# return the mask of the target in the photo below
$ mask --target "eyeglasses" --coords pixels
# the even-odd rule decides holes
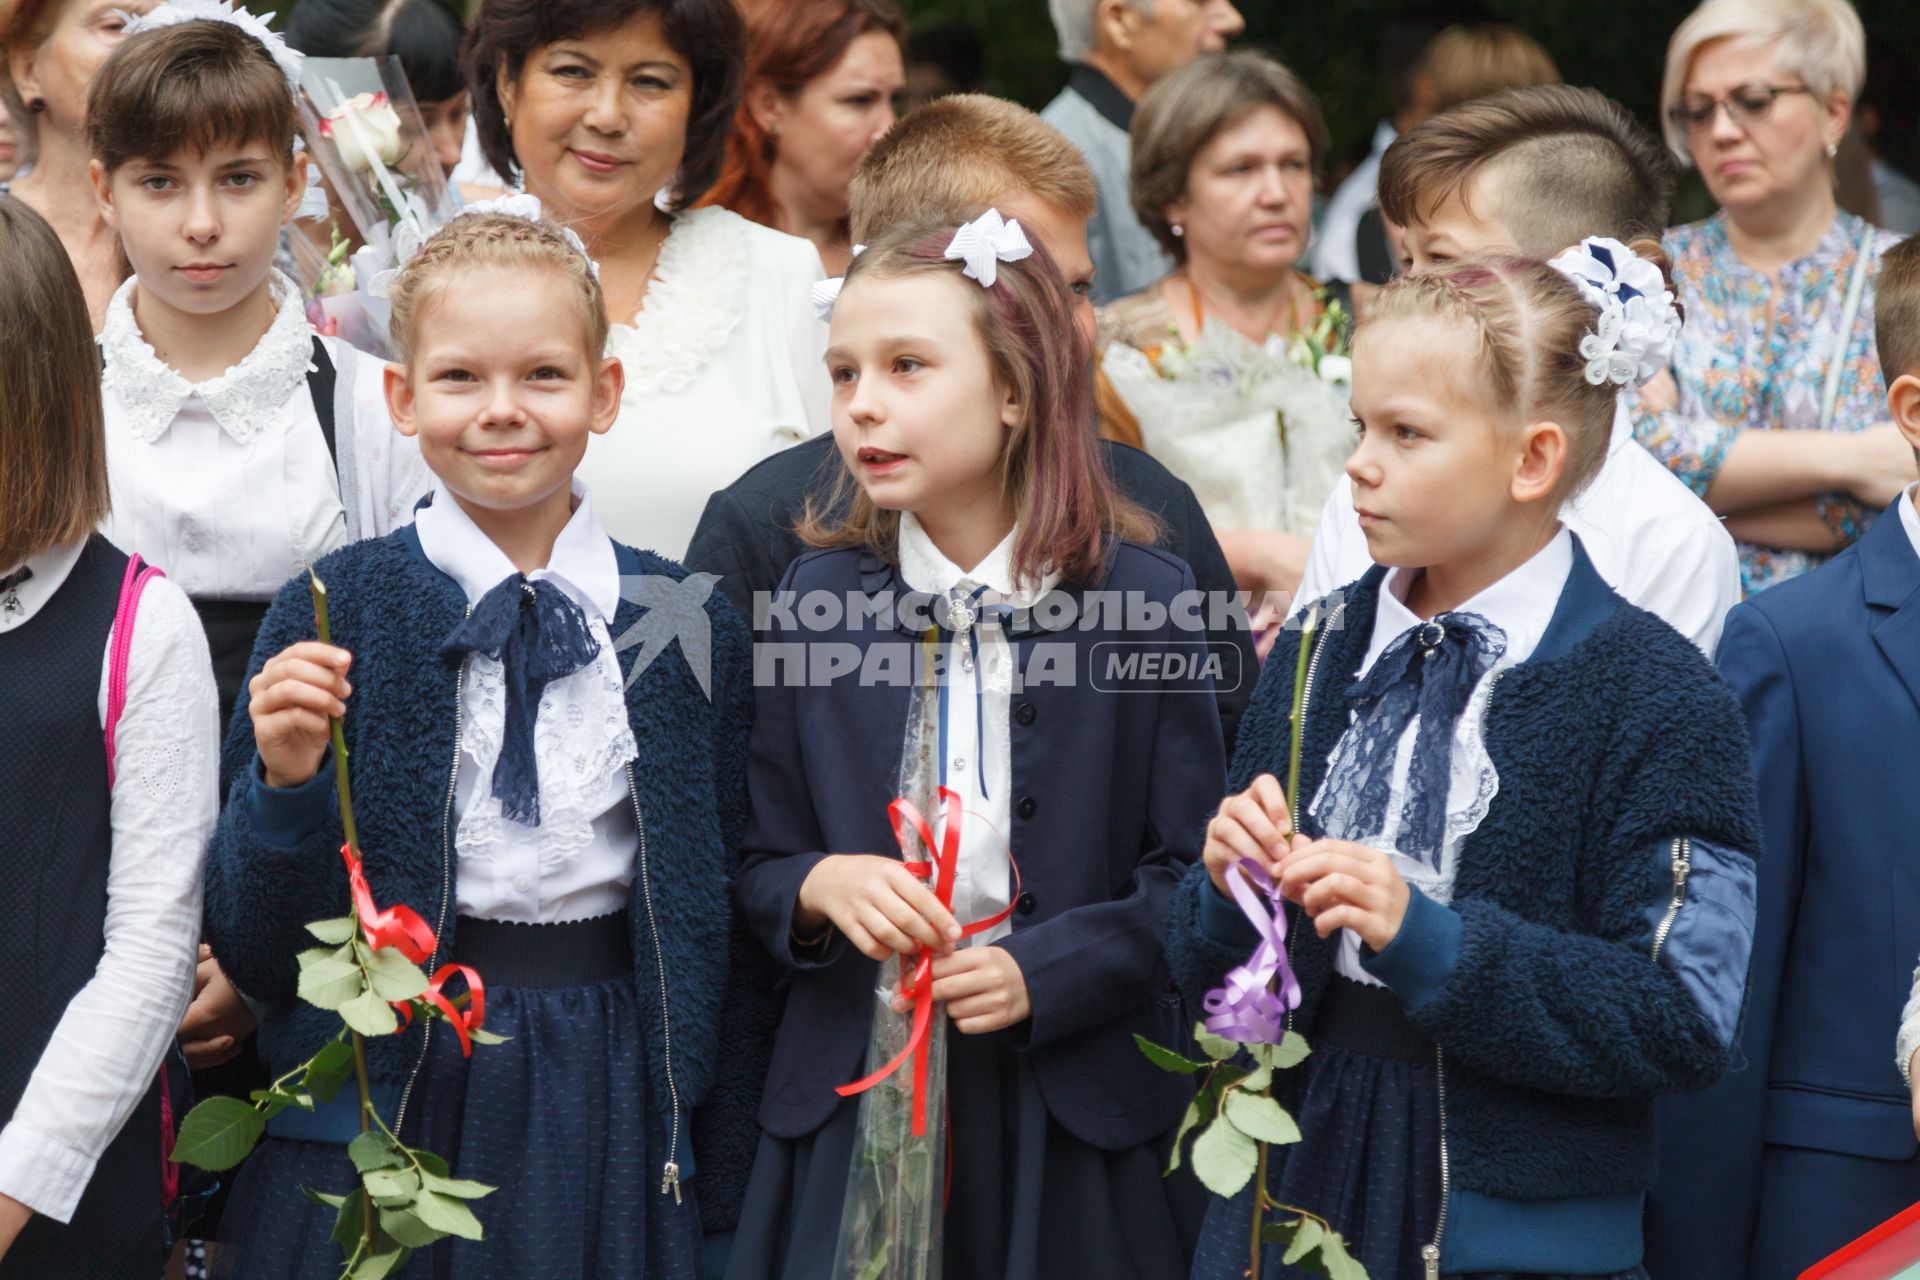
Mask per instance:
[[[1735,89],[1724,99],[1692,98],[1670,109],[1666,117],[1676,128],[1689,133],[1703,132],[1710,128],[1717,112],[1724,109],[1730,121],[1740,127],[1761,123],[1767,119],[1777,98],[1783,94],[1812,93],[1807,86],[1744,85]]]

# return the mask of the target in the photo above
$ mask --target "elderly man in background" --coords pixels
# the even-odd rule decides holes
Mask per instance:
[[[1136,101],[1157,80],[1205,53],[1219,52],[1246,24],[1231,0],[1048,0],[1062,58],[1074,67],[1069,83],[1041,115],[1079,148],[1095,175],[1099,206],[1087,229],[1095,267],[1094,302],[1101,304],[1141,290],[1167,274],[1173,263],[1133,213],[1129,187],[1130,127]]]

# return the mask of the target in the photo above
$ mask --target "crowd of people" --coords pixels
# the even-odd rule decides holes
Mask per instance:
[[[223,0],[7,0],[0,32],[0,817],[12,927],[0,932],[0,1277],[670,1277],[801,1280],[905,1274],[847,1254],[859,1171],[883,1161],[859,1086],[931,1007],[944,1133],[932,1260],[948,1277],[1292,1278],[1302,1251],[1261,1224],[1307,1213],[1373,1278],[1787,1280],[1920,1200],[1920,870],[1909,865],[1920,702],[1920,240],[1856,110],[1868,88],[1868,35],[1848,0],[1702,0],[1669,35],[1656,133],[1510,26],[1449,26],[1403,64],[1369,153],[1335,186],[1314,71],[1245,47],[1231,0],[1049,0],[1067,85],[1041,113],[979,92],[980,49],[954,24],[916,30],[885,0],[297,0],[279,33]],[[379,352],[316,325],[290,249],[310,186],[299,56],[396,59],[458,211],[401,253]],[[270,1099],[340,1027],[302,973],[311,921],[406,903],[431,924],[422,962],[485,975],[483,1049],[424,1018],[365,1044],[360,1087],[274,1111],[256,1151],[217,1181],[169,1159],[194,1096]],[[1235,1196],[1202,1185],[1182,1056],[1263,947],[1305,1063],[1268,1076],[1298,1128]],[[369,1115],[485,1186],[485,1236],[341,1256]],[[1677,182],[1692,167],[1718,211],[1670,226]]]

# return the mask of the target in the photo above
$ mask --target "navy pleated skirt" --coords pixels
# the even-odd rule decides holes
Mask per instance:
[[[1010,1046],[1004,1033],[968,1037],[949,1029],[947,1043],[952,1187],[942,1231],[944,1275],[950,1280],[1058,1280],[1062,1277],[1097,1276],[1105,1280],[1162,1280],[1187,1274],[1205,1202],[1205,1191],[1183,1170],[1163,1179],[1172,1135],[1119,1152],[1098,1149],[1069,1134],[1049,1114],[1028,1059]],[[858,1100],[847,1100],[820,1131],[793,1141],[763,1135],[732,1248],[727,1280],[833,1280],[832,1263],[855,1138]]]
[[[1268,1190],[1275,1200],[1312,1211],[1332,1224],[1373,1280],[1415,1280],[1424,1274],[1421,1249],[1432,1240],[1441,1198],[1439,1088],[1433,1043],[1409,1024],[1396,997],[1386,990],[1336,977],[1323,1005],[1312,1041],[1313,1051],[1300,1068],[1283,1076],[1278,1094],[1303,1131],[1301,1143],[1275,1150]],[[1232,1200],[1212,1200],[1191,1275],[1194,1280],[1243,1280],[1249,1265],[1252,1187]],[[1284,1264],[1279,1247],[1263,1249],[1260,1280],[1305,1280],[1311,1274]],[[1474,1273],[1469,1280],[1646,1280],[1639,1268],[1611,1277],[1564,1277]]]
[[[623,914],[567,925],[511,925],[463,920],[457,938],[462,963],[473,963],[487,983],[486,1028],[512,1038],[462,1057],[456,1036],[436,1028],[402,1138],[448,1160],[455,1175],[499,1188],[471,1205],[487,1232],[484,1242],[449,1240],[414,1253],[403,1280],[696,1280],[703,1236],[691,1185],[678,1203],[659,1188],[669,1140],[663,1123],[645,1102],[649,1064]],[[301,1187],[341,1194],[357,1185],[343,1146],[269,1139],[241,1170],[223,1232],[236,1260],[234,1274],[250,1280],[334,1280],[341,1268],[341,1249],[329,1239],[336,1211],[310,1203]],[[469,949],[470,935],[486,954]]]

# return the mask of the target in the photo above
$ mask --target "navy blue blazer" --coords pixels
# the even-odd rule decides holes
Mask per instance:
[[[1185,1020],[1163,956],[1170,895],[1199,851],[1205,821],[1223,794],[1225,755],[1211,681],[1190,680],[1116,692],[1092,687],[1115,641],[1156,653],[1206,653],[1205,632],[1184,632],[1170,623],[1126,631],[1111,613],[1055,631],[1036,609],[1031,629],[1007,628],[1019,669],[1031,675],[1039,644],[1067,646],[1074,680],[1034,682],[1015,694],[1011,717],[1012,849],[1024,879],[1010,934],[998,943],[1017,959],[1028,987],[1032,1017],[1004,1034],[1030,1058],[1049,1111],[1073,1135],[1101,1149],[1124,1150],[1171,1130],[1191,1096],[1191,1081],[1155,1068],[1137,1051],[1133,1034],[1177,1044]],[[865,655],[878,642],[911,649],[922,633],[893,618],[813,629],[775,616],[757,651],[755,725],[749,748],[750,816],[735,893],[755,934],[794,975],[759,1114],[774,1137],[797,1138],[823,1126],[842,1102],[833,1089],[863,1074],[878,968],[837,936],[818,957],[795,954],[790,928],[800,884],[828,853],[897,853],[886,813],[899,773],[912,681],[840,680],[796,688],[771,666],[780,644],[855,646]],[[831,550],[805,555],[791,565],[780,590],[872,599],[899,586],[896,574],[857,550]],[[1162,552],[1123,542],[1113,547],[1100,589],[1164,603],[1195,586],[1185,562]]]
[[[1920,565],[1896,510],[1889,510],[1856,546],[1809,575],[1772,588],[1730,611],[1716,661],[1750,721],[1763,835],[1749,1009],[1736,1069],[1704,1095],[1669,1099],[1662,1111],[1662,1172],[1648,1214],[1648,1266],[1655,1280],[1766,1280],[1790,1277],[1920,1198],[1920,1167],[1907,1090],[1895,1064],[1895,1038],[1920,946],[1920,793]]]

